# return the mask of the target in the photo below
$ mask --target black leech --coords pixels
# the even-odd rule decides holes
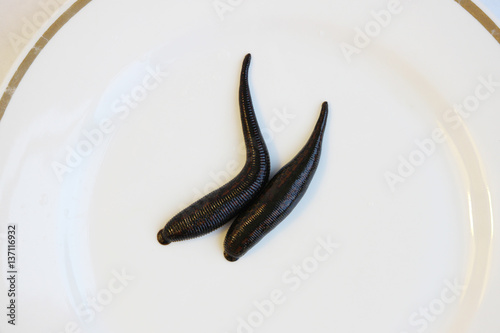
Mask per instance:
[[[310,183],[317,168],[321,152],[322,140],[328,112],[328,104],[324,101],[320,115],[313,132],[305,145],[298,154],[275,175],[265,187],[261,193],[235,220],[230,227],[225,238],[224,247],[224,257],[230,261],[236,261],[282,221],[293,209],[304,195]]]
[[[174,216],[157,235],[157,239],[161,244],[166,245],[174,241],[179,241],[202,236],[224,225],[246,206],[262,189],[269,177],[270,165],[268,151],[258,125],[254,111],[248,84],[248,73],[251,57],[248,53],[243,62],[240,80],[239,97],[240,114],[247,155],[245,164],[242,170],[234,179],[195,202]]]

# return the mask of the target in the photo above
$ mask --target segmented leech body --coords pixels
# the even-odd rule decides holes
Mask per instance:
[[[328,105],[324,101],[320,115],[313,132],[305,145],[296,156],[277,173],[265,187],[261,193],[235,220],[230,227],[225,238],[224,247],[224,257],[230,261],[236,261],[282,221],[294,208],[302,198],[308,187],[318,166],[321,152],[322,140],[328,113]]]
[[[255,197],[262,189],[269,177],[270,167],[269,155],[258,124],[254,111],[248,84],[248,73],[251,57],[249,53],[244,59],[240,78],[239,99],[240,113],[247,155],[245,164],[242,170],[234,179],[195,202],[174,216],[158,233],[157,238],[160,243],[165,245],[171,242],[184,240],[201,236],[210,232],[220,227],[231,219]]]

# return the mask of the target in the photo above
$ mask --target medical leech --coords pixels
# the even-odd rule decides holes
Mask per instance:
[[[248,53],[243,62],[240,79],[239,98],[240,114],[246,150],[246,161],[242,170],[234,179],[195,202],[174,216],[157,235],[159,243],[166,245],[172,242],[186,240],[204,235],[220,227],[237,215],[262,189],[269,178],[270,164],[268,152],[255,115],[248,84],[248,73],[251,57]]]

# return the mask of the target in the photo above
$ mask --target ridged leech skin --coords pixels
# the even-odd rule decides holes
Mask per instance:
[[[230,261],[236,261],[288,216],[304,195],[311,181],[319,163],[323,136],[328,112],[328,105],[325,101],[322,106],[321,112],[312,134],[305,145],[295,157],[281,169],[277,173],[265,187],[261,194],[237,217],[230,227],[225,238],[224,247],[224,257]]]
[[[237,215],[263,188],[269,178],[270,164],[268,152],[255,115],[248,83],[248,74],[251,58],[249,53],[244,59],[240,78],[239,99],[240,113],[246,150],[246,161],[241,171],[234,179],[195,202],[174,216],[157,235],[158,242],[165,245],[171,242],[189,239],[204,235],[220,227]]]

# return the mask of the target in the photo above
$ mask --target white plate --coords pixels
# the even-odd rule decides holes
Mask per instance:
[[[16,301],[16,328],[2,318],[1,332],[336,332],[499,332],[500,321],[496,313],[500,303],[499,239],[493,232],[500,186],[498,153],[500,110],[500,46],[471,15],[453,1],[341,1],[182,1],[93,1],[86,5],[59,30],[38,55],[17,88],[0,123],[0,213],[2,240],[2,267],[1,304]],[[302,147],[317,118],[322,100],[329,101],[331,110],[321,163],[311,187],[295,211],[270,235],[235,264],[227,262],[222,255],[222,243],[227,226],[204,237],[163,247],[156,242],[156,232],[182,207],[236,173],[244,160],[237,102],[238,81],[242,58],[252,52],[251,88],[259,122],[264,131],[274,173]],[[7,224],[16,224],[16,297],[8,297]],[[451,107],[466,104],[460,116]],[[440,144],[438,133],[446,133],[447,140]]]

